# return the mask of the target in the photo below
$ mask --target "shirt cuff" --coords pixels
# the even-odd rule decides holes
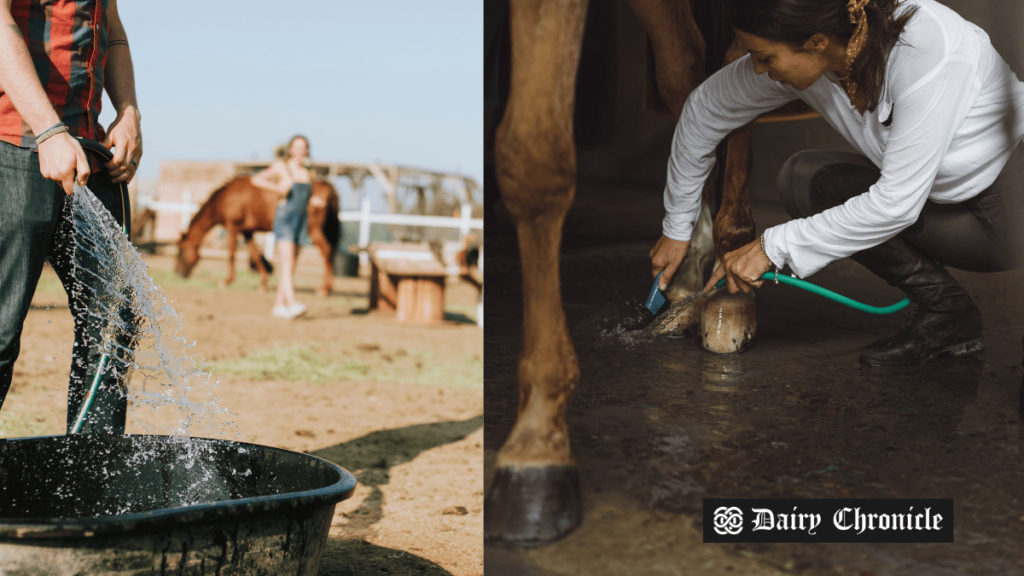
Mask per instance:
[[[689,220],[687,214],[680,214],[666,213],[663,223],[663,235],[668,238],[679,241],[690,241],[692,236],[694,226],[694,222]]]
[[[765,252],[767,256],[774,266],[781,270],[786,265],[787,261],[786,253],[784,249],[785,238],[781,231],[779,226],[767,228],[763,233]]]

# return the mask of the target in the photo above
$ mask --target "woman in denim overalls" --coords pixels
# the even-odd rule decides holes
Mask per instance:
[[[277,294],[272,315],[283,318],[295,318],[305,313],[307,308],[295,299],[293,280],[295,265],[301,245],[308,236],[307,204],[311,196],[312,174],[308,168],[309,142],[304,136],[294,136],[289,143],[285,159],[277,162],[251,179],[255,185],[277,192],[280,196],[273,226],[273,232],[277,243],[280,260],[280,273]]]

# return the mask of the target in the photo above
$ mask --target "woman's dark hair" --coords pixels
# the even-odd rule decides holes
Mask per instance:
[[[815,34],[821,33],[848,44],[857,25],[851,22],[846,0],[733,0],[731,15],[733,26],[738,30],[775,42],[785,43],[794,48],[799,48]],[[871,0],[863,7],[867,26],[867,36],[862,50],[852,64],[848,78],[858,86],[856,105],[862,110],[873,110],[877,108],[884,84],[886,61],[891,50],[896,45],[905,26],[918,8],[904,9],[898,17],[895,13],[902,0]]]

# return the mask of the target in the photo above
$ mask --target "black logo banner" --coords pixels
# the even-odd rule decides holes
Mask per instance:
[[[953,543],[953,499],[704,499],[703,504],[703,536],[706,543]]]

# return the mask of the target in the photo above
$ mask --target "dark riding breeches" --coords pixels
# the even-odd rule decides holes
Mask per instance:
[[[1024,147],[1018,145],[996,180],[985,190],[973,198],[956,204],[943,204],[927,201],[917,221],[900,234],[929,256],[942,264],[967,271],[992,272],[1013,269],[1024,263],[1024,226],[1019,225],[1024,217]],[[864,192],[880,178],[880,170],[864,157],[856,153],[810,150],[797,153],[788,160],[781,171],[778,182],[781,201],[792,218],[801,218],[811,216],[838,205]]]

